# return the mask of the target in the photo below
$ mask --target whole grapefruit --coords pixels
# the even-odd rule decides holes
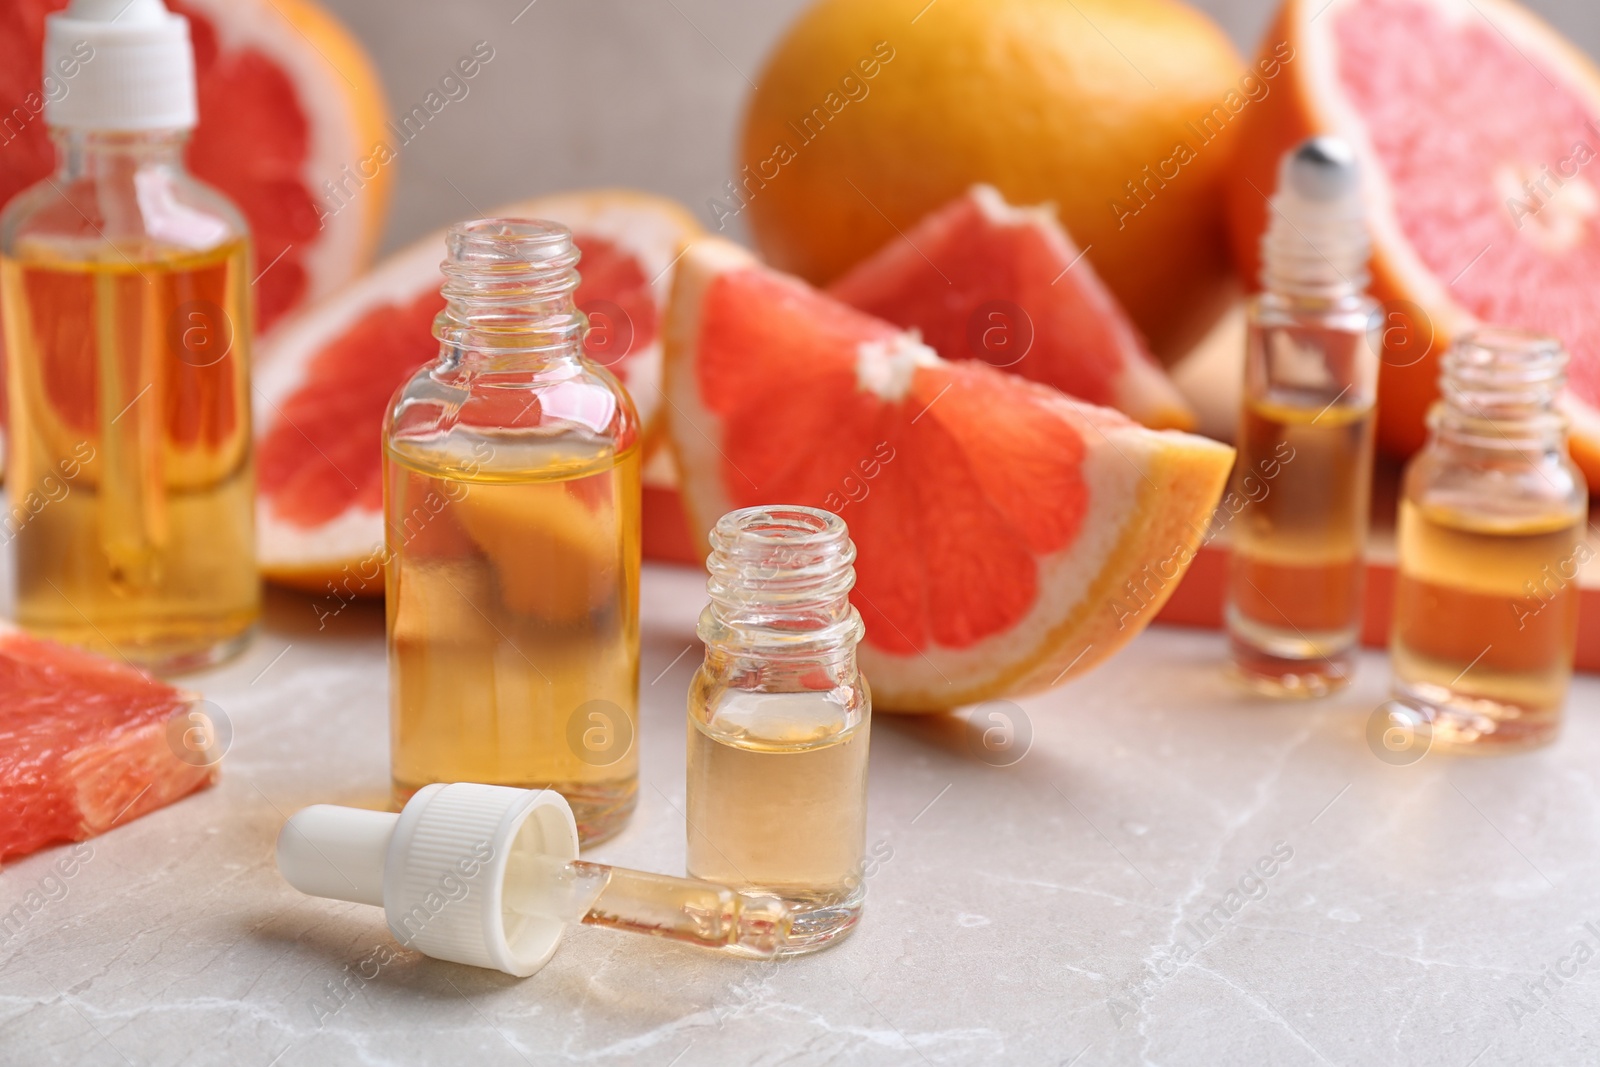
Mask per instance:
[[[769,263],[823,285],[977,182],[993,184],[1012,203],[1054,202],[1062,221],[1160,356],[1183,351],[1220,311],[1228,270],[1221,190],[1240,114],[1271,89],[1271,81],[1244,63],[1223,33],[1203,14],[1172,0],[819,0],[790,28],[761,71],[744,122],[739,173],[706,206],[715,226],[724,229],[742,215]]]

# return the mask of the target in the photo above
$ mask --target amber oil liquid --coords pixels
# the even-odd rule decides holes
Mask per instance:
[[[640,556],[639,455],[636,445],[619,453],[571,439],[531,444],[487,437],[443,455],[425,442],[391,438],[385,447],[389,559],[386,589],[390,663],[393,789],[397,806],[427,783],[465,781],[558,791],[569,801],[586,844],[609,837],[624,825],[635,806],[637,785],[638,576]]]
[[[242,647],[260,612],[260,591],[256,567],[248,354],[251,326],[247,241],[235,238],[207,251],[101,245],[91,259],[25,243],[0,262],[0,285],[4,288],[7,390],[9,399],[8,512],[0,523],[0,540],[13,543],[16,564],[15,620],[36,633],[160,671],[181,671],[223,659]]]
[[[1247,403],[1243,414],[1233,491],[1250,502],[1233,524],[1227,619],[1235,667],[1250,685],[1274,695],[1321,695],[1347,682],[1360,629],[1364,575],[1363,556],[1368,520],[1374,434],[1373,407],[1364,403],[1346,405],[1315,394],[1300,396],[1281,390]],[[1269,482],[1258,475],[1265,468],[1279,472]]]
[[[860,868],[865,846],[865,796],[869,735],[864,720],[849,726],[850,715],[830,691],[805,693],[725,693],[706,720],[691,715],[688,742],[688,871],[692,877],[731,885],[759,887],[787,901],[797,912],[791,940],[802,941],[818,932],[838,937],[840,916],[852,922],[864,895]]]
[[[1469,752],[1533,746],[1552,740],[1558,729],[1575,653],[1579,604],[1577,568],[1584,557],[1582,520],[1560,515],[1501,521],[1407,501],[1401,504],[1398,536],[1403,547],[1397,583],[1391,652],[1396,693],[1435,709],[1431,742]]]

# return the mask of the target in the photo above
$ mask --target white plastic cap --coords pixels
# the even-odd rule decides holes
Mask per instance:
[[[398,815],[322,804],[297,812],[285,825],[277,841],[277,864],[286,881],[307,894],[383,906],[391,932],[401,943],[438,959],[497,969],[521,978],[533,974],[552,957],[568,920],[580,919],[557,883],[522,885],[523,898],[509,908],[505,892],[507,864],[514,853],[566,863],[578,857],[579,838],[569,804],[557,793],[466,783],[428,786],[418,792]]]
[[[66,11],[47,16],[44,50],[44,73],[66,86],[64,95],[46,94],[45,121],[60,128],[130,131],[194,127],[197,121],[194,59],[187,18],[169,12],[161,0],[72,0]]]

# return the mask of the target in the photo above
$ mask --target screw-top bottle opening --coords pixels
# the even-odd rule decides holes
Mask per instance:
[[[1459,337],[1442,358],[1440,384],[1442,399],[1430,419],[1436,430],[1468,439],[1479,446],[1523,448],[1530,444],[1560,442],[1567,422],[1555,405],[1565,383],[1568,353],[1555,337],[1512,328],[1484,326]]]
[[[447,305],[434,322],[434,335],[443,342],[465,348],[483,348],[503,352],[578,352],[586,324],[573,299],[580,279],[576,267],[581,255],[569,229],[555,222],[495,217],[454,224],[447,233],[447,257],[440,266],[445,278],[441,290]]]
[[[707,561],[710,603],[700,619],[699,634],[708,645],[816,655],[831,650],[851,651],[863,632],[863,625],[848,596],[855,583],[855,549],[842,518],[824,510],[796,505],[745,508],[723,516],[711,532],[712,551]]]

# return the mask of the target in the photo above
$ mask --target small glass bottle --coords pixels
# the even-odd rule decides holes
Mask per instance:
[[[1365,294],[1369,248],[1355,158],[1343,141],[1319,136],[1285,156],[1269,229],[1263,240],[1262,293],[1250,306],[1244,397],[1232,491],[1249,502],[1230,529],[1232,550],[1225,613],[1235,671],[1251,687],[1277,697],[1316,697],[1335,691],[1349,682],[1359,635],[1374,441],[1373,417],[1378,359],[1368,333],[1378,306]]]
[[[1429,413],[1430,439],[1405,469],[1398,529],[1398,570],[1391,641],[1395,694],[1423,710],[1431,720],[1432,745],[1479,752],[1539,746],[1556,738],[1574,661],[1579,608],[1578,569],[1593,554],[1585,538],[1588,488],[1567,452],[1566,420],[1556,408],[1568,356],[1555,338],[1490,327],[1462,337],[1442,359],[1441,396]]]
[[[813,952],[848,934],[860,917],[866,891],[862,880],[871,694],[857,667],[856,648],[864,629],[850,600],[855,552],[842,518],[818,508],[777,506],[737,510],[722,517],[711,533],[709,600],[697,627],[707,655],[689,690],[687,788],[688,871],[691,877],[773,894],[787,902],[795,915],[785,954]]]
[[[569,801],[586,844],[608,838],[624,826],[636,803],[640,534],[640,442],[637,412],[620,383],[582,353],[583,318],[574,305],[579,253],[567,228],[541,220],[488,219],[451,227],[442,289],[448,303],[433,325],[441,353],[398,391],[385,423],[386,609],[389,647],[393,790],[398,805],[428,783],[464,781],[556,790]]]
[[[114,4],[76,0],[46,20],[46,69],[72,76],[71,91],[46,102],[45,114],[60,157],[55,174],[15,196],[0,217],[0,291],[5,329],[9,439],[7,474],[9,505],[0,533],[15,554],[15,619],[28,630],[168,673],[223,660],[244,646],[260,612],[260,591],[254,544],[254,474],[250,418],[251,250],[245,222],[223,195],[186,173],[182,150],[196,120],[193,60],[187,21],[153,0]]]

